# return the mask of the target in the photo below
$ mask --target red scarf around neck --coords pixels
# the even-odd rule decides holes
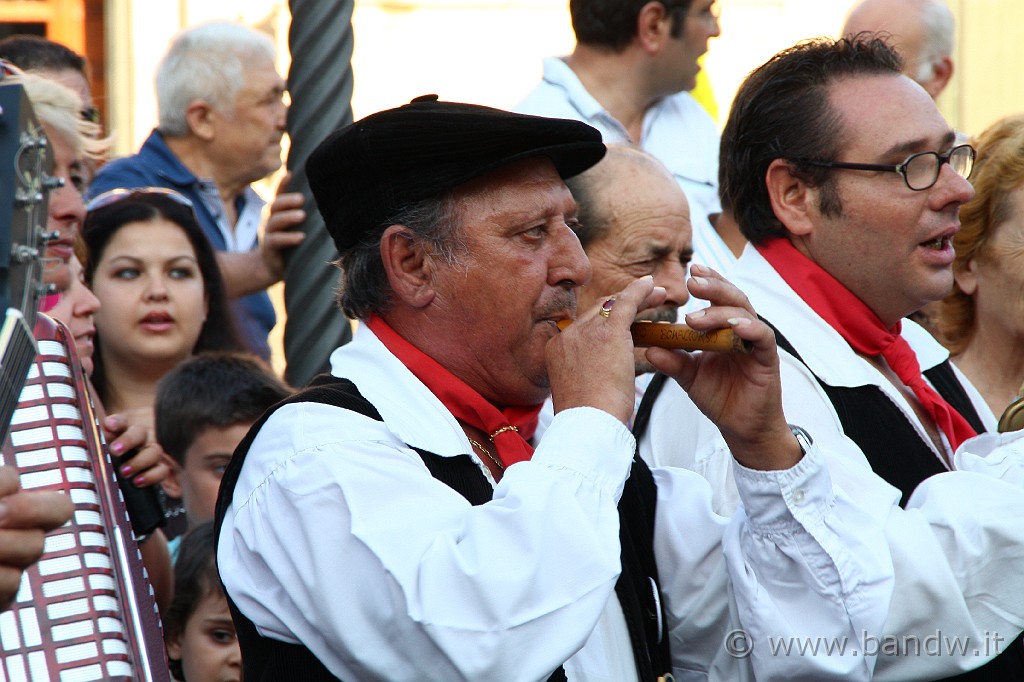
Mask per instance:
[[[443,367],[436,361],[403,338],[378,316],[372,315],[365,323],[391,353],[395,355],[449,410],[457,419],[486,433],[495,445],[498,457],[506,469],[514,463],[531,459],[534,450],[528,441],[536,432],[541,405],[526,407],[513,406],[500,410],[485,399],[476,391]]]
[[[934,422],[945,434],[954,451],[965,440],[977,434],[968,422],[939,395],[923,377],[915,354],[901,334],[901,322],[889,329],[866,304],[822,268],[795,248],[787,238],[776,238],[756,246],[757,250],[808,306],[831,326],[858,352],[866,355],[882,357],[901,381],[910,388]]]

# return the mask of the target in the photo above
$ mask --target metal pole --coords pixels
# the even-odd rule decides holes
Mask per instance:
[[[353,48],[352,17],[355,0],[290,0],[291,22],[289,32],[291,59],[288,82],[291,99],[287,127],[292,141],[286,165],[293,175],[290,189],[305,194],[307,219],[299,228],[307,234],[305,241],[290,255],[284,279],[287,318],[284,336],[287,381],[296,386],[304,385],[317,374],[327,370],[329,354],[335,347],[352,339],[350,322],[334,303],[339,271],[329,264],[338,256],[311,195],[304,167],[308,155],[328,134],[352,121],[351,101],[353,82],[351,60]]]

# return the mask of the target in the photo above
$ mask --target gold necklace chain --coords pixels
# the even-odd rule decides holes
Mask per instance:
[[[481,443],[467,436],[467,438],[471,444],[481,451],[486,457],[498,467],[499,471],[504,471],[504,467],[501,462],[490,453],[488,449],[484,447]]]

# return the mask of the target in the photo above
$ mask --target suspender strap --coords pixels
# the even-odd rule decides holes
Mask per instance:
[[[948,360],[923,372],[924,376],[931,382],[941,396],[958,412],[963,416],[977,433],[985,432],[984,426],[975,408],[962,384],[958,380]]]
[[[248,682],[282,682],[299,679],[311,682],[338,682],[338,680],[307,647],[262,637],[252,622],[240,612],[225,588],[228,605],[235,625],[242,658],[244,676]],[[315,378],[308,387],[271,408],[256,422],[236,449],[224,473],[216,505],[215,522],[218,546],[223,520],[229,507],[246,456],[256,435],[274,411],[287,404],[298,402],[320,402],[337,405],[379,421],[381,417],[374,407],[360,395],[352,383],[325,374]]]
[[[638,444],[645,435],[647,429],[655,401],[662,391],[666,382],[670,379],[667,375],[657,372],[645,391],[633,422],[633,434]]]

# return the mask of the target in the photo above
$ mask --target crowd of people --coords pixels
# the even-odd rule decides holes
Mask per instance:
[[[339,259],[338,314],[358,322],[353,339],[330,354],[331,371],[303,387],[289,387],[270,366],[267,336],[276,319],[265,289],[282,278],[289,249],[302,243],[303,197],[283,180],[268,206],[250,185],[280,169],[287,108],[271,40],[242,25],[212,21],[176,35],[156,71],[159,123],[136,155],[110,160],[81,56],[50,40],[20,36],[0,41],[8,82],[22,85],[51,143],[58,186],[49,195],[42,311],[66,327],[89,384],[107,446],[127,486],[160,489],[166,523],[137,538],[160,611],[169,670],[176,680],[508,680],[569,682],[775,679],[1024,680],[1024,434],[998,432],[999,417],[1023,388],[1024,116],[1009,116],[974,137],[950,127],[933,102],[953,75],[953,17],[943,0],[860,0],[838,37],[803,40],[752,71],[738,90],[722,132],[690,93],[709,40],[720,33],[714,0],[569,0],[577,44],[570,55],[545,61],[543,81],[512,112],[425,96],[343,127],[321,142],[303,167]],[[65,494],[21,489],[15,468],[0,465],[0,609],[17,597],[23,572],[44,552],[44,536],[74,512]],[[726,330],[744,342],[747,353],[636,347],[629,327],[637,322],[684,322],[697,333]],[[923,654],[929,636],[969,643]],[[847,642],[808,655],[802,642]]]

